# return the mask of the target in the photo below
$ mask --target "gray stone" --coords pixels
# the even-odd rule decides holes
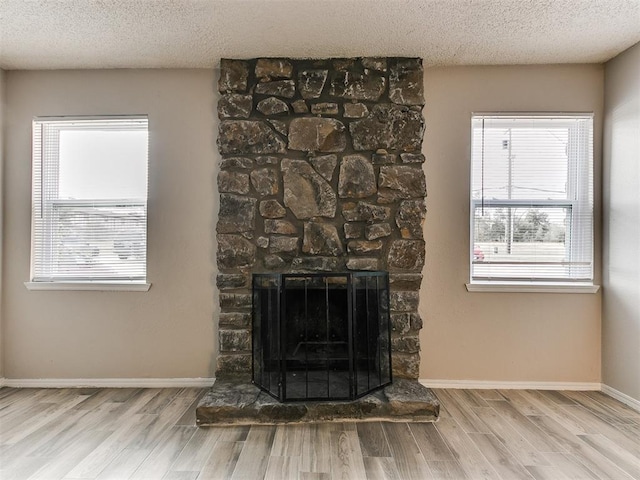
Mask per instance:
[[[279,162],[279,158],[275,156],[266,156],[262,155],[264,156],[256,156],[255,160],[257,165],[261,166],[266,165],[277,165]],[[270,123],[273,121],[269,121]]]
[[[392,331],[399,334],[403,334],[408,333],[411,327],[410,320],[410,313],[392,313],[390,316],[391,326]]]
[[[304,100],[300,99],[295,101],[291,104],[294,111],[294,113],[300,114],[309,112],[309,109],[307,104]]]
[[[340,170],[338,188],[338,193],[341,198],[363,198],[375,194],[377,190],[376,179],[373,166],[369,160],[362,155],[348,155],[343,158],[340,166]]]
[[[368,115],[368,109],[366,105],[361,103],[346,103],[343,105],[344,109],[344,118],[362,118]]]
[[[343,254],[343,247],[335,226],[331,224],[320,223],[316,222],[304,222],[304,231],[302,251],[309,254],[316,255],[331,255],[335,256]]]
[[[256,255],[256,249],[255,245],[239,235],[227,234],[217,234],[218,245],[217,254],[217,263],[219,268],[224,269],[230,269],[254,266]]]
[[[270,234],[291,235],[295,235],[298,233],[295,225],[290,222],[286,220],[280,220],[266,219],[264,223],[264,227],[265,233]]]
[[[339,258],[335,257],[313,256],[315,257],[298,257],[293,259],[291,266],[294,271],[339,271],[344,267],[344,263]]]
[[[331,181],[337,164],[337,155],[333,154],[319,156],[313,157],[312,156],[309,160],[317,172],[324,178],[328,181]]]
[[[221,352],[234,352],[251,351],[251,335],[249,329],[233,329],[235,330],[220,329],[218,332],[219,344]]]
[[[247,194],[249,191],[249,175],[245,173],[229,172],[224,170],[219,172],[217,181],[218,183],[218,188],[220,192],[232,193]]]
[[[293,254],[297,253],[298,245],[298,237],[278,236],[270,236],[270,242],[269,249],[270,253],[284,253]]]
[[[248,286],[248,276],[244,274],[218,274],[216,278],[216,283],[217,287],[221,290],[241,288]]]
[[[303,70],[298,75],[298,89],[303,99],[312,99],[320,97],[328,75],[328,70]]]
[[[239,120],[227,120],[221,122],[219,128],[218,146],[221,154],[253,154],[286,153],[286,146],[284,140],[266,123],[261,121]]]
[[[253,167],[253,160],[249,158],[243,157],[233,157],[229,158],[226,158],[221,161],[220,166],[221,170],[237,168],[240,169],[249,169]]]
[[[419,353],[420,349],[420,344],[418,336],[394,336],[391,341],[392,351],[400,353]]]
[[[261,216],[265,218],[281,218],[285,216],[287,211],[285,209],[276,199],[262,200],[259,205],[259,211]]]
[[[332,64],[334,69],[340,71],[345,71],[352,67],[356,63],[356,59],[354,58],[342,58],[338,59],[332,59]]]
[[[424,163],[425,159],[424,155],[420,153],[403,153],[400,155],[402,163]]]
[[[363,225],[354,223],[345,223],[343,226],[345,238],[350,239],[354,239],[361,238],[363,234]]]
[[[421,59],[401,58],[403,59],[395,59],[391,64],[389,70],[389,98],[393,103],[407,105],[424,105],[423,78],[423,69]]]
[[[295,94],[295,82],[292,80],[279,80],[277,81],[268,82],[262,83],[258,83],[255,88],[255,93],[264,95],[279,96],[277,97],[292,98]]]
[[[268,255],[264,257],[263,263],[265,267],[270,270],[280,270],[286,266],[286,262],[281,256],[272,254],[273,255]]]
[[[219,314],[218,324],[220,327],[235,328],[246,328],[250,327],[251,323],[251,313],[247,312],[224,312]]]
[[[379,240],[375,241],[361,240],[353,240],[348,242],[347,247],[348,252],[354,254],[359,255],[363,255],[380,252],[383,246],[383,242]]]
[[[220,193],[220,208],[218,217],[217,230],[218,233],[231,233],[252,231],[255,229],[256,201],[254,198],[226,193]]]
[[[421,286],[422,278],[422,273],[389,273],[389,282],[391,290],[420,290]]]
[[[232,378],[236,381],[245,377],[248,383],[251,372],[251,354],[242,354],[230,353],[228,354],[220,354],[217,358],[216,384],[227,378]]]
[[[379,223],[377,224],[368,225],[365,229],[365,238],[368,240],[373,240],[390,236],[392,231],[389,223]]]
[[[267,237],[261,236],[256,239],[256,245],[260,248],[267,248],[269,245],[269,240]]]
[[[397,155],[393,154],[386,153],[384,150],[384,153],[380,153],[376,152],[377,153],[372,154],[372,163],[375,165],[379,165],[392,164],[396,163]]]
[[[257,60],[255,71],[256,77],[262,79],[289,79],[292,77],[293,67],[289,60],[280,58],[276,59],[262,58]]]
[[[324,102],[322,103],[316,103],[311,105],[311,113],[319,115],[338,115],[338,104],[334,103]]]
[[[250,309],[252,305],[252,294],[228,293],[220,293],[220,298],[219,296],[221,310],[230,311],[241,311]]]
[[[387,58],[366,57],[361,59],[361,62],[364,68],[370,69],[382,72],[387,72]]]
[[[390,294],[390,307],[393,312],[413,312],[417,311],[419,300],[419,292],[415,291],[392,291]]]
[[[386,85],[386,81],[385,77],[377,73],[357,73],[348,71],[346,72],[335,72],[332,76],[330,91],[331,96],[347,99],[356,100],[378,101],[385,89]]]
[[[408,415],[408,414],[421,416],[434,414],[434,406],[438,404],[437,409],[439,413],[439,405],[436,397],[430,389],[424,386],[417,381],[403,378],[399,378],[390,385],[384,389],[385,396],[390,406],[396,415]]]
[[[290,112],[287,103],[275,97],[270,97],[260,101],[255,108],[261,113],[265,116],[282,114]]]
[[[247,90],[248,68],[247,62],[239,60],[221,59],[220,66],[220,76],[218,84],[218,89],[220,93],[229,92],[244,92]]]
[[[239,118],[249,118],[252,110],[252,95],[236,94],[228,94],[226,95],[222,95],[218,103],[218,116],[220,119]]]
[[[420,356],[416,353],[412,354],[400,353],[392,352],[392,370],[395,384],[401,379],[417,379],[419,375]]]
[[[393,313],[390,315],[391,319],[392,330],[397,333],[403,335],[410,331],[417,332],[423,327],[422,320],[417,312],[405,312],[401,313]]]
[[[411,327],[414,331],[418,331],[423,328],[423,323],[422,319],[419,314],[415,313],[411,313],[410,316]]]
[[[278,182],[279,184],[278,173],[274,168],[260,168],[262,169],[253,170],[250,175],[252,184],[257,193],[261,196],[274,195],[278,193],[279,189]]]
[[[214,385],[199,402],[196,409],[196,422],[198,426],[204,426],[274,424],[360,421],[423,422],[431,422],[436,420],[439,414],[439,402],[431,391],[414,380],[399,378],[382,390],[352,401],[294,402],[281,403],[261,390],[246,379],[239,379],[227,374],[224,379],[218,375]],[[239,357],[243,355],[232,355]]]
[[[354,150],[370,150],[385,149],[409,152],[419,151],[421,147],[424,128],[424,122],[420,113],[403,106],[384,104],[379,104],[374,106],[367,117],[351,123],[350,127]]]
[[[376,258],[352,257],[347,259],[346,268],[350,270],[355,270],[374,271],[379,269],[379,260]]]
[[[426,209],[424,200],[420,199],[421,200],[405,200],[401,202],[396,215],[396,224],[400,230],[402,238],[409,239],[423,239],[423,234],[422,225]]]
[[[396,165],[392,166],[384,166],[380,167],[379,180],[379,199],[386,203],[400,199],[409,198],[423,198],[426,194],[426,185],[424,173],[421,168],[401,165]]]
[[[388,258],[388,263],[389,269],[420,271],[424,265],[425,255],[425,243],[421,240],[396,240],[392,242]]]
[[[305,151],[310,152],[314,151],[327,152],[339,152],[344,150],[346,146],[346,140],[345,127],[343,123],[337,120],[329,118],[303,117],[293,119],[290,124],[289,131],[289,148],[293,150]]]
[[[336,194],[326,180],[319,175],[308,162],[302,160],[282,159],[281,166],[283,174],[284,196],[284,203],[298,219],[306,219],[318,216],[333,218],[336,210],[337,200]]]
[[[369,223],[373,223],[387,220],[390,216],[390,208],[361,201],[356,204],[350,202],[343,204],[342,214],[345,219],[350,222],[357,221],[364,221]]]
[[[279,133],[284,136],[288,136],[288,124],[280,120],[268,119],[267,122]]]

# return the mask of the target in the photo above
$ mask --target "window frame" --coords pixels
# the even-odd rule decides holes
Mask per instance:
[[[594,112],[473,112],[471,116],[470,169],[470,182],[469,281],[466,285],[468,291],[477,292],[532,292],[555,293],[595,293],[600,287],[593,284],[594,274],[594,166]],[[475,122],[482,119],[503,120],[507,122],[519,119],[527,120],[532,119],[542,120],[547,117],[557,121],[564,117],[569,120],[590,119],[589,144],[585,150],[577,151],[575,155],[567,154],[567,199],[498,199],[474,198],[474,155],[476,148],[474,142]],[[488,208],[492,207],[515,208],[531,207],[548,208],[555,207],[569,209],[571,213],[570,224],[579,226],[566,231],[569,238],[566,246],[571,256],[570,267],[579,263],[590,266],[589,278],[573,278],[569,275],[561,277],[531,275],[531,277],[517,276],[509,277],[505,275],[492,277],[474,276],[475,225],[476,208],[481,207]],[[583,215],[583,208],[591,209],[589,222],[578,221]],[[590,235],[590,241],[586,245],[581,238],[585,235]],[[570,131],[569,135],[579,139],[579,133]],[[579,162],[586,162],[585,168],[580,167]],[[568,146],[579,144],[569,142]],[[583,260],[588,257],[588,261]]]
[[[24,283],[29,290],[63,290],[148,291],[151,285],[148,281],[147,271],[148,225],[148,183],[149,151],[147,145],[146,167],[146,185],[144,198],[117,198],[100,200],[84,199],[77,200],[61,199],[56,195],[51,195],[51,191],[58,189],[60,170],[60,135],[63,131],[96,129],[103,131],[110,128],[121,131],[144,130],[149,136],[149,121],[147,115],[94,115],[90,116],[37,116],[32,119],[32,172],[31,179],[32,187],[30,281]],[[144,220],[142,224],[144,228],[144,274],[132,276],[121,275],[107,276],[65,276],[55,275],[52,270],[47,271],[48,266],[53,266],[52,260],[56,250],[52,245],[56,224],[56,211],[64,207],[82,209],[107,207],[140,208],[144,211]],[[45,129],[53,129],[55,139],[52,148],[45,149],[45,136],[52,134]],[[40,228],[36,228],[36,217],[39,213],[43,219]],[[123,121],[122,126],[115,123],[110,127],[105,123]],[[90,126],[95,120],[96,126]]]

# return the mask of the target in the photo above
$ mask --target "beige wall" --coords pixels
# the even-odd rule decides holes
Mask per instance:
[[[4,159],[4,124],[5,102],[5,90],[4,86],[5,82],[5,72],[0,68],[0,379],[4,377],[4,359],[3,336],[2,307],[2,263],[3,221],[3,213],[4,209],[3,202],[3,181]]]
[[[561,111],[595,112],[596,206],[600,200],[599,180],[603,91],[603,67],[578,65],[573,66],[487,67],[432,68],[425,72],[426,108],[425,165],[428,192],[425,231],[427,254],[421,295],[420,312],[424,320],[424,328],[421,333],[422,352],[420,377],[430,379],[548,382],[600,382],[600,294],[470,293],[464,288],[469,276],[468,255],[469,241],[470,117],[472,112]],[[596,253],[601,247],[596,237]],[[596,273],[601,270],[596,260]],[[596,231],[601,226],[597,218]]]
[[[216,98],[213,92],[215,71],[119,71],[11,72],[6,73],[9,107],[7,130],[4,299],[5,375],[9,378],[184,377],[212,376],[217,342],[214,331],[215,304],[213,231],[217,209],[215,133],[218,125],[214,113]],[[502,294],[467,293],[464,286],[468,279],[469,146],[470,114],[474,111],[595,111],[597,133],[602,121],[603,70],[597,66],[551,66],[539,67],[434,68],[426,70],[426,171],[429,194],[426,224],[427,257],[420,309],[423,318],[421,378],[511,381],[600,382],[600,295]],[[28,292],[23,285],[29,274],[30,202],[30,123],[33,115],[147,113],[150,119],[149,279],[154,284],[148,293],[56,292]],[[596,152],[600,151],[600,135],[596,134]]]
[[[213,329],[214,297],[212,229],[217,196],[214,192],[216,128],[213,72],[204,70],[105,70],[101,71],[72,71],[6,72],[8,111],[6,118],[5,237],[4,305],[5,373],[6,378],[172,378],[213,376],[216,339]],[[32,117],[43,115],[80,115],[85,114],[148,114],[150,133],[148,228],[148,278],[152,285],[150,292],[97,292],[27,291],[22,282],[29,280],[31,124]]]
[[[640,401],[640,44],[637,44],[606,64],[605,73],[604,188],[604,260],[603,281],[604,285],[603,304],[603,383],[635,399]]]

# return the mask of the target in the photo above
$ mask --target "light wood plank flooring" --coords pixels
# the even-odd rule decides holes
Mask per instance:
[[[20,389],[4,388],[0,390],[0,478],[4,480],[113,479],[191,480],[200,479],[252,480],[257,479],[335,480],[382,479],[551,479],[640,479],[640,414],[600,392],[582,392],[491,390],[435,390],[443,405],[438,423],[346,423],[274,426],[195,428],[194,411],[202,389]]]

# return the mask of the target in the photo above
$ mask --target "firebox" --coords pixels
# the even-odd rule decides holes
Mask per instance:
[[[352,400],[370,393],[391,383],[391,356],[388,273],[379,271],[357,271],[342,273],[286,274],[282,273],[253,274],[252,380],[256,385],[280,401],[325,400]]]

